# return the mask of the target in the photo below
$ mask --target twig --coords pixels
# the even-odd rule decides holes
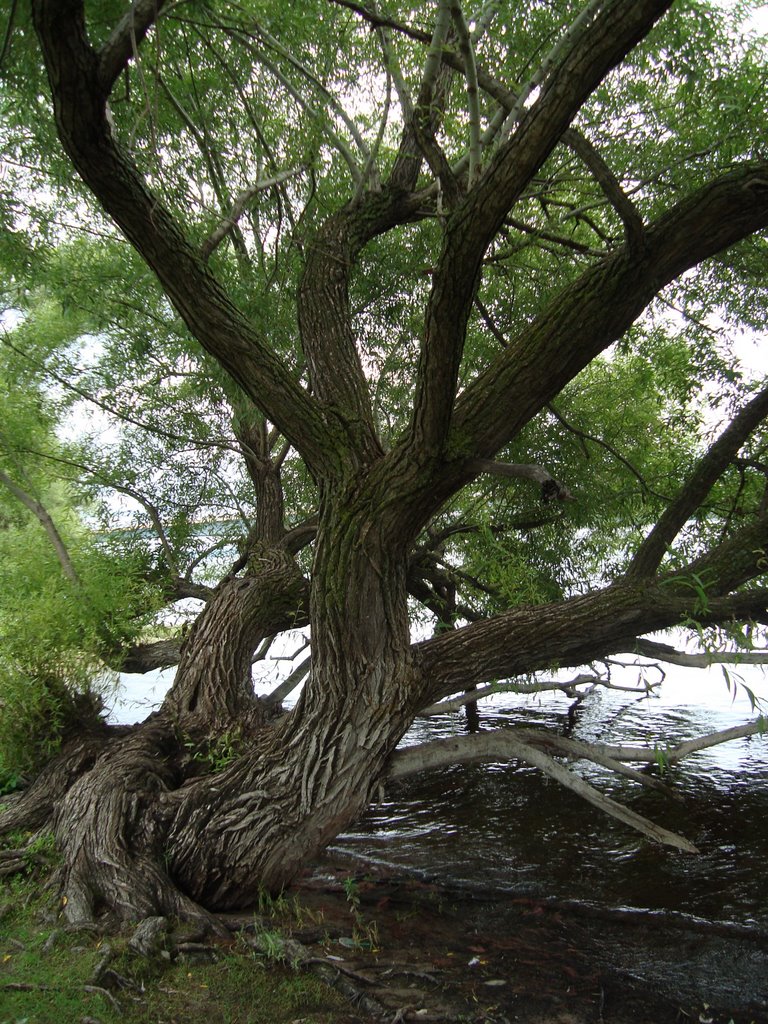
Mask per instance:
[[[463,59],[467,86],[467,104],[469,120],[469,162],[467,190],[471,188],[479,171],[481,151],[480,132],[480,114],[477,71],[473,46],[459,0],[450,0],[450,13],[459,39],[459,49]]]
[[[230,231],[235,227],[251,201],[261,192],[278,185],[299,173],[304,169],[300,167],[284,171],[270,178],[261,180],[243,191],[236,197],[228,214],[219,224],[201,246],[201,255],[206,261]]]

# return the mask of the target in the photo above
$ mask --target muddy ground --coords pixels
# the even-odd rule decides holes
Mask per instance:
[[[329,859],[315,866],[271,913],[309,953],[319,970],[331,968],[356,1001],[357,1013],[347,1020],[424,1021],[557,1024],[768,1024],[768,934],[758,929],[724,926],[673,915],[641,914],[491,892],[450,889],[440,885]]]

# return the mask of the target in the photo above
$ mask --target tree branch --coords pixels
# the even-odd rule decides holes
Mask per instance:
[[[62,570],[65,576],[76,588],[80,589],[82,584],[65,544],[54,523],[52,518],[44,506],[30,494],[18,485],[4,472],[0,469],[0,481],[39,521],[53,547]]]
[[[492,456],[570,382],[591,360],[627,330],[663,285],[704,260],[768,224],[768,160],[744,165],[703,187],[676,205],[646,229],[646,243],[642,255],[631,256],[625,248],[603,259],[560,293],[543,313],[522,331],[465,390],[457,401],[450,432],[459,448],[473,447],[475,456]],[[485,186],[487,171],[474,191]]]
[[[467,468],[473,473],[484,473],[509,478],[519,478],[533,480],[541,485],[542,495],[542,500],[546,503],[555,498],[560,501],[575,500],[571,492],[551,475],[544,467],[528,464],[513,464],[484,459],[475,459],[470,461]]]
[[[457,762],[490,761],[517,759],[533,765],[568,789],[606,813],[631,826],[652,840],[689,853],[698,853],[698,849],[686,839],[657,825],[606,796],[543,752],[520,739],[516,731],[506,729],[483,734],[475,734],[436,741],[407,748],[394,754],[387,777],[393,780],[408,774]]]
[[[47,68],[59,137],[77,172],[157,276],[191,333],[315,468],[324,464],[340,425],[325,419],[317,403],[296,382],[292,373],[228,297],[157,196],[150,192],[136,167],[114,140],[106,117],[104,89],[98,75],[98,59],[87,39],[82,0],[33,0],[33,17]]]
[[[627,578],[641,578],[653,575],[659,567],[671,544],[690,517],[700,506],[715,483],[728,467],[749,436],[768,416],[768,385],[739,412],[699,461],[693,473],[676,498],[666,509],[657,523],[639,547],[626,571]]]
[[[420,706],[493,679],[504,679],[551,667],[554,662],[560,667],[585,665],[597,658],[627,650],[627,635],[638,636],[675,626],[693,618],[702,625],[714,625],[744,618],[765,621],[768,616],[768,589],[745,590],[725,597],[712,596],[702,609],[696,590],[685,585],[685,576],[681,573],[658,584],[645,581],[618,583],[596,592],[579,595],[562,601],[533,606],[521,606],[494,617],[453,630],[413,645],[413,655],[424,677]],[[753,550],[760,535],[757,530],[719,551],[724,573],[745,543],[747,547],[738,567],[742,573],[757,572]],[[763,545],[768,544],[768,524],[761,522]]]
[[[766,730],[766,719],[761,717],[753,722],[708,734],[685,741],[671,748],[636,747],[627,745],[614,746],[606,744],[598,744],[590,745],[594,752],[604,754],[614,760],[654,764],[661,760],[666,764],[674,764],[693,753],[739,739],[754,736],[765,736]]]
[[[481,148],[480,139],[480,114],[477,71],[473,46],[459,0],[450,0],[450,12],[458,36],[459,48],[464,63],[467,88],[467,104],[469,124],[469,163],[467,189],[471,189],[480,169]]]
[[[604,0],[589,0],[566,30],[558,39],[555,45],[547,55],[531,77],[520,89],[513,107],[508,113],[501,131],[501,138],[508,137],[516,125],[522,118],[527,101],[534,91],[542,86],[548,76],[562,59],[563,54],[578,46],[588,33],[591,25],[600,12]]]
[[[601,155],[583,134],[572,128],[563,133],[562,141],[574,151],[592,173],[607,198],[623,222],[628,246],[632,252],[641,252],[644,236],[643,221],[638,211]]]
[[[184,638],[173,638],[154,642],[133,645],[119,654],[119,668],[121,672],[128,673],[142,674],[160,669],[168,668],[177,665],[180,659],[181,646]]]
[[[129,11],[122,18],[99,51],[98,81],[104,96],[109,95],[115,82],[127,65],[130,59],[135,56],[139,45],[155,22],[166,0],[134,0]]]
[[[566,420],[563,416],[552,404],[548,402],[547,409],[569,432],[585,441],[589,441],[603,448],[617,460],[622,463],[639,482],[644,492],[659,497],[663,497],[651,489],[639,471],[623,455],[607,442],[600,438],[579,429]]]
[[[640,638],[634,643],[633,652],[642,657],[682,667],[706,669],[715,665],[768,665],[768,650],[756,650],[724,652],[707,651],[700,653],[691,653],[678,650],[666,644]]]
[[[380,15],[363,4],[348,0],[329,0],[329,2],[353,11],[370,24],[378,28],[391,28],[405,36],[420,42],[429,44],[431,40],[431,34],[425,31],[416,29],[394,19]]]
[[[477,184],[452,215],[447,225],[444,245],[433,280],[426,318],[425,335],[418,366],[412,423],[405,443],[430,458],[442,453],[450,426],[469,313],[476,294],[484,253],[506,217],[586,99],[610,70],[642,39],[673,0],[640,0],[630,5],[617,0],[608,0],[584,33],[578,33],[559,51],[542,93],[523,114],[517,130],[498,151]],[[491,450],[475,450],[476,456],[494,455],[501,445]],[[559,352],[553,361],[556,366],[562,360]]]

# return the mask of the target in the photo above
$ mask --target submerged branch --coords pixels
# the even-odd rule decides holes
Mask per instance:
[[[768,730],[765,718],[761,716],[753,722],[693,738],[675,746],[663,749],[656,747],[637,747],[625,745],[613,746],[605,744],[594,744],[594,751],[604,754],[618,761],[642,762],[652,764],[661,760],[666,764],[672,764],[696,752],[741,738],[746,738],[756,735],[764,735]]]
[[[511,730],[499,730],[491,733],[469,735],[419,745],[396,752],[392,760],[388,778],[395,779],[421,770],[440,767],[457,762],[486,761],[518,759],[537,767],[546,775],[609,815],[629,825],[652,840],[689,853],[699,853],[698,849],[685,838],[658,825],[606,796],[539,749],[519,739],[518,733]]]

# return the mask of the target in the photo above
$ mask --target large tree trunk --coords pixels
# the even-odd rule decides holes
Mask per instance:
[[[220,908],[241,906],[254,901],[260,888],[275,890],[289,882],[310,857],[362,813],[374,785],[414,713],[420,695],[410,649],[407,617],[404,555],[389,551],[374,522],[333,515],[319,529],[312,593],[313,668],[296,708],[231,769],[175,792],[168,800],[174,809],[168,840],[170,871],[184,890],[206,906]]]

